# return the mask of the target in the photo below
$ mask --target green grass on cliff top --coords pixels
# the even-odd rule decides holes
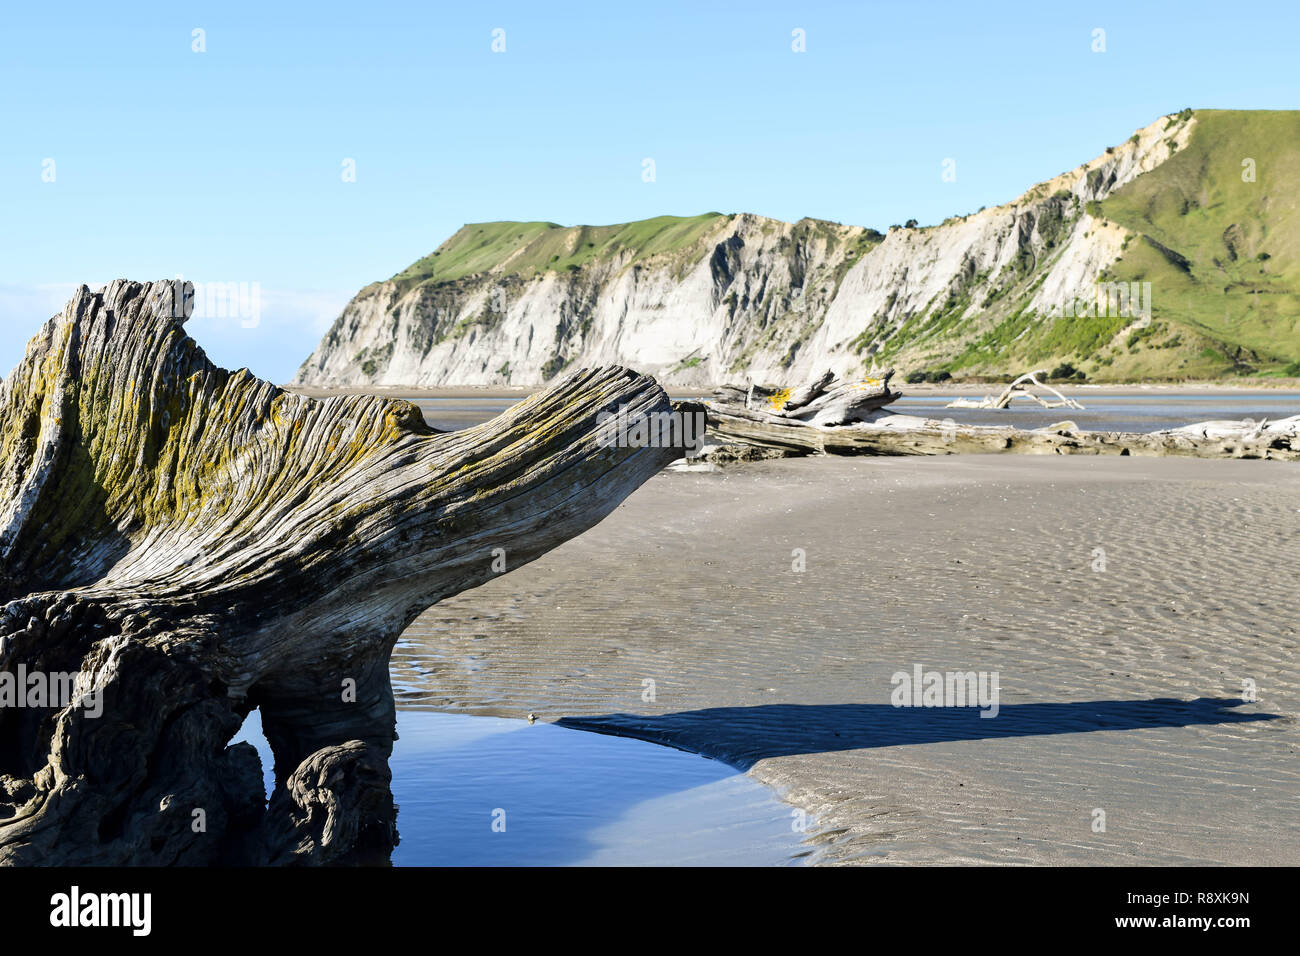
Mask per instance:
[[[497,222],[466,224],[435,251],[393,277],[400,284],[449,281],[492,270],[513,274],[529,274],[545,271],[560,271],[628,253],[633,260],[689,249],[726,217],[716,212],[692,217],[663,216],[625,224],[565,227],[551,222]]]
[[[1150,282],[1153,318],[1170,330],[1163,341],[1105,346],[1100,340],[1120,333],[1109,318],[1101,330],[1091,328],[1100,320],[1057,320],[1030,341],[1021,337],[984,356],[983,364],[1009,366],[1042,359],[1041,352],[1069,360],[1103,359],[1113,375],[1136,377],[1221,376],[1249,366],[1265,369],[1300,360],[1300,111],[1245,111],[1197,110],[1189,143],[1164,163],[1125,186],[1101,203],[1100,215],[1138,234],[1104,277],[1107,281]],[[575,270],[597,261],[634,261],[697,250],[699,242],[731,217],[710,213],[692,217],[663,216],[628,224],[566,227],[550,222],[502,222],[467,224],[435,251],[393,277],[402,286],[453,281],[477,273],[524,275]],[[953,316],[955,323],[944,336],[961,338],[963,322]],[[1065,342],[1071,329],[1089,335]],[[1177,121],[1171,117],[1169,135],[1176,133]],[[1243,177],[1252,159],[1254,176]]]
[[[1254,350],[1262,360],[1289,361],[1300,359],[1300,111],[1247,111],[1195,110],[1196,123],[1187,146],[1164,163],[1120,189],[1101,203],[1102,216],[1154,241],[1133,241],[1107,277],[1119,281],[1149,281],[1154,318],[1171,320],[1232,347]],[[1253,161],[1254,182],[1250,180],[1248,159]]]

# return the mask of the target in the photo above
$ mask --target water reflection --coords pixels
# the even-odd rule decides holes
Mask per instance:
[[[805,861],[809,851],[792,827],[791,809],[754,780],[717,761],[641,741],[516,720],[404,710],[398,713],[398,738],[391,760],[400,842],[391,857],[394,865],[787,865]],[[271,759],[255,710],[237,738],[257,745],[266,768]],[[274,781],[267,771],[268,792]]]

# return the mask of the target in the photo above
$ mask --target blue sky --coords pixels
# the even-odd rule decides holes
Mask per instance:
[[[1011,199],[1031,185],[1080,164],[1166,112],[1192,107],[1294,108],[1300,105],[1295,3],[673,3],[624,4],[506,3],[173,3],[8,5],[0,32],[0,370],[12,367],[32,334],[81,281],[95,286],[116,277],[259,283],[263,302],[257,325],[231,318],[192,319],[189,329],[218,363],[286,381],[353,293],[428,253],[465,222],[508,219],[607,224],[665,214],[750,211],[789,220],[809,216],[881,228],[915,217],[923,224]],[[956,160],[956,182],[940,178],[945,158]],[[194,29],[205,30],[206,52],[192,52]],[[356,182],[343,182],[343,160],[355,160]],[[796,28],[806,35],[806,53],[791,50]],[[1092,52],[1096,28],[1105,30],[1105,53]],[[655,160],[655,182],[642,181],[645,158]],[[505,30],[505,52],[491,51],[497,28]]]

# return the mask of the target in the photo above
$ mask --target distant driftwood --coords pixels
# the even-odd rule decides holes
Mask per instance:
[[[445,435],[428,428],[414,404],[362,395],[314,401],[212,365],[174,318],[173,285],[116,281],[97,295],[84,288],[34,338],[23,361],[0,391],[0,673],[75,674],[74,699],[0,708],[0,862],[25,864],[324,863],[384,859],[396,836],[388,765],[396,718],[387,665],[397,636],[427,606],[538,557],[597,523],[683,449],[615,446],[597,439],[600,412],[669,412],[669,400],[653,380],[619,368],[575,372],[487,424]],[[227,745],[254,706],[275,755],[276,795],[264,811],[259,760],[250,744]]]
[[[711,441],[733,446],[753,446],[795,454],[942,455],[960,453],[1094,454],[1300,460],[1300,416],[1270,422],[1236,421],[1205,422],[1153,433],[1083,432],[1071,421],[1031,430],[1004,426],[978,426],[894,413],[881,406],[900,397],[888,389],[889,370],[882,374],[872,398],[853,408],[850,414],[830,416],[824,424],[765,407],[763,395],[785,393],[772,387],[754,391],[760,396],[747,407],[740,397],[748,390],[738,386],[720,388],[706,406]],[[843,395],[845,387],[823,376],[807,387],[822,395]],[[750,457],[730,447],[721,460],[745,460]],[[788,393],[803,396],[804,388]]]
[[[889,382],[894,373],[893,368],[875,372],[861,381],[850,383],[839,382],[830,371],[802,386],[795,388],[753,385],[746,386],[724,385],[715,390],[710,407],[719,414],[777,427],[808,425],[822,427],[841,425],[863,420],[877,410],[901,397],[901,393],[891,390]]]
[[[1046,370],[1038,370],[1020,376],[1007,385],[1003,392],[995,398],[990,396],[980,399],[957,398],[945,407],[954,408],[1003,409],[1008,407],[1015,398],[1023,398],[1034,401],[1045,408],[1067,407],[1078,410],[1083,410],[1084,406],[1053,388],[1039,381],[1036,376],[1040,374],[1046,376]],[[1053,402],[1043,398],[1028,389],[1031,385],[1051,393],[1057,399]]]

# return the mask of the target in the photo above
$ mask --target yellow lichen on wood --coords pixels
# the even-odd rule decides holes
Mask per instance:
[[[789,387],[778,390],[769,398],[769,404],[773,409],[778,411],[782,410],[790,399],[793,389]]]

